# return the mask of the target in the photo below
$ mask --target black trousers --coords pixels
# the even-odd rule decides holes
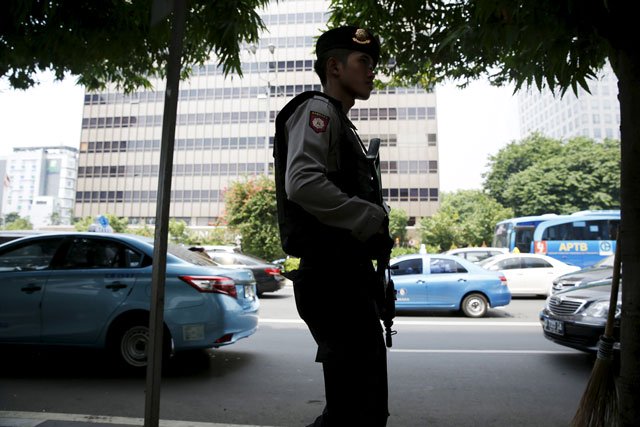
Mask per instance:
[[[318,346],[316,361],[323,364],[326,404],[323,412],[311,426],[336,427],[372,427],[385,426],[388,416],[388,395],[386,350],[376,302],[374,297],[378,284],[371,261],[358,262],[354,261],[318,260],[303,259],[293,282],[297,308],[301,317],[306,323]]]

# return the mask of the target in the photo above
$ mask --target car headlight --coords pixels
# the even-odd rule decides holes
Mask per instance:
[[[583,312],[583,316],[586,316],[600,318],[606,318],[608,314],[609,306],[609,301],[596,301],[587,307]],[[616,309],[615,317],[619,317],[621,310],[621,303],[618,303]]]

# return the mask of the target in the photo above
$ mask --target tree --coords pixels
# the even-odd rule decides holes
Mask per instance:
[[[479,190],[461,190],[453,193],[444,193],[440,209],[431,217],[425,218],[420,222],[421,240],[430,247],[431,251],[442,252],[455,247],[480,246],[491,242],[496,223],[513,215],[513,210],[505,208],[487,194]]]
[[[62,221],[61,220],[61,216],[59,212],[57,211],[53,211],[49,219],[50,225],[60,225]]]
[[[6,223],[5,228],[5,229],[10,230],[29,230],[33,229],[33,226],[30,221],[26,218],[20,218],[20,217],[10,222]]]
[[[284,254],[281,247],[277,218],[277,212],[274,180],[265,176],[256,177],[232,183],[225,193],[226,211],[225,218],[229,226],[237,228],[242,237],[242,247],[243,251],[267,260],[282,258]]]
[[[534,135],[519,142],[513,142],[500,150],[496,155],[490,157],[489,170],[485,175],[485,189],[505,206],[512,208],[516,216],[534,215],[548,213],[568,214],[579,210],[596,209],[618,209],[620,205],[620,146],[618,141],[608,139],[601,143],[590,139],[580,137],[564,142]]]
[[[406,241],[408,220],[409,219],[407,214],[404,210],[400,209],[396,209],[392,208],[389,214],[389,227],[390,233],[393,239],[398,242],[400,246],[404,245]]]
[[[13,212],[6,214],[4,218],[4,224],[6,225],[16,221],[17,220],[21,218],[19,214],[16,212]]]
[[[374,29],[385,40],[380,62],[382,71],[396,81],[431,85],[447,79],[459,79],[461,86],[476,78],[486,75],[493,84],[514,83],[516,90],[526,86],[546,87],[561,95],[570,89],[577,94],[579,86],[588,91],[588,81],[609,61],[618,79],[621,125],[621,242],[625,281],[622,292],[620,393],[621,423],[626,426],[640,425],[640,408],[636,403],[640,398],[640,257],[640,167],[640,123],[636,120],[640,115],[640,49],[630,31],[635,25],[634,3],[621,0],[564,0],[511,1],[471,0],[432,0],[421,2],[410,0],[332,0],[332,25],[349,23]]]
[[[150,23],[152,0],[96,2],[91,0],[53,0],[44,2],[35,0],[10,0],[3,3],[3,12],[0,16],[0,77],[6,76],[14,88],[25,89],[35,84],[34,73],[50,69],[60,81],[68,73],[78,76],[78,82],[90,90],[103,89],[107,83],[115,83],[129,92],[139,87],[150,87],[149,76],[164,76],[168,59],[169,31],[169,19],[165,18],[152,28]],[[267,4],[269,0],[244,0],[222,1],[191,0],[189,4],[182,61],[185,75],[189,73],[189,67],[209,60],[214,52],[225,73],[234,72],[241,73],[239,55],[242,43],[257,43],[259,31],[265,27],[255,10]]]
[[[484,181],[483,188],[501,204],[505,204],[504,192],[507,190],[508,182],[511,177],[527,169],[539,161],[558,156],[561,151],[561,142],[553,139],[547,138],[539,134],[534,134],[518,142],[514,141],[501,149],[494,155],[489,156],[488,166],[489,170],[483,174]]]
[[[169,237],[172,242],[178,244],[182,243],[186,244],[190,244],[193,239],[192,233],[188,230],[186,222],[182,220],[177,220],[173,218],[170,218],[168,228],[169,226]]]

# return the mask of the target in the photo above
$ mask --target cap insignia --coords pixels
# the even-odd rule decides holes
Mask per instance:
[[[355,42],[359,44],[367,44],[371,43],[371,39],[368,33],[365,29],[357,29],[355,33],[355,36],[351,39]]]

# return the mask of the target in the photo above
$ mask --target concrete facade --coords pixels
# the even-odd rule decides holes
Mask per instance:
[[[242,59],[243,78],[233,74],[225,77],[215,60],[194,70],[189,80],[181,82],[176,132],[170,215],[192,226],[217,225],[224,214],[224,192],[230,183],[260,174],[272,174],[274,119],[278,111],[295,95],[306,90],[321,90],[318,78],[313,71],[315,39],[326,26],[328,2],[321,0],[289,0],[271,4],[260,14],[268,28],[257,46],[243,46]],[[156,210],[157,184],[165,82],[153,81],[155,89],[126,95],[114,89],[85,95],[76,198],[75,216],[83,217],[109,213],[128,218],[132,224],[153,223]],[[392,207],[404,209],[413,221],[434,214],[439,206],[438,135],[435,93],[418,88],[388,88],[374,93],[368,101],[357,101],[351,112],[351,117],[365,143],[376,136],[382,140],[381,152],[385,198]]]
[[[617,79],[608,63],[601,72],[598,79],[589,81],[590,94],[580,87],[577,98],[570,90],[561,98],[552,94],[549,90],[539,91],[535,89],[519,92],[518,97],[521,137],[525,137],[531,133],[536,131],[546,136],[558,139],[568,139],[578,136],[588,137],[596,140],[611,139],[620,139],[620,115],[617,85]]]
[[[35,228],[43,226],[51,225],[51,215],[55,212],[61,224],[70,224],[72,220],[74,204],[78,162],[78,149],[64,146],[52,146],[50,147],[37,147],[15,148],[6,160],[6,177],[3,195],[2,212],[3,216],[14,212],[25,218],[29,218]],[[47,208],[40,206],[36,207],[36,201],[40,197],[49,197],[44,204]],[[38,212],[33,218],[34,210]]]

